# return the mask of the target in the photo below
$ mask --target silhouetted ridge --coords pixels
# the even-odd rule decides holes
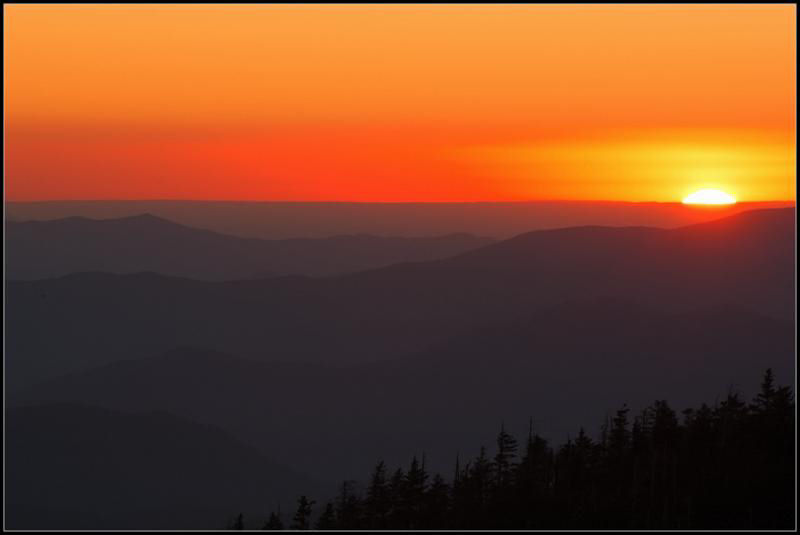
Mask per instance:
[[[336,236],[322,239],[265,240],[237,237],[189,227],[149,214],[143,214],[117,219],[93,219],[75,217],[43,222],[7,223],[7,276],[11,279],[33,279],[53,277],[75,272],[104,271],[119,273],[151,271],[167,275],[209,280],[253,279],[286,275],[329,275],[362,270],[404,261],[442,258],[490,243],[491,239],[462,234],[425,238],[404,238],[363,235]]]
[[[712,234],[730,236],[734,239],[753,236],[766,237],[770,231],[777,231],[781,237],[794,231],[795,208],[780,208],[748,211],[711,221],[672,229],[636,226],[630,227],[612,227],[592,225],[533,231],[472,251],[467,252],[448,260],[454,262],[459,258],[471,259],[502,254],[506,251],[514,251],[524,248],[535,248],[552,243],[553,239],[572,240],[569,244],[570,249],[578,249],[592,245],[597,240],[617,241],[629,245],[669,236],[673,239],[691,240],[693,234],[704,235]],[[592,248],[586,254],[591,254]]]
[[[147,275],[122,276],[88,275],[29,282],[7,283],[8,365],[22,384],[43,376],[42,371],[56,374],[115,359],[140,358],[183,345],[210,347],[251,358],[280,361],[348,363],[391,359],[414,353],[491,322],[511,321],[530,311],[568,302],[612,297],[675,313],[715,304],[731,304],[786,320],[794,319],[794,227],[790,211],[768,211],[675,230],[628,228],[579,228],[532,233],[448,259],[403,264],[346,275],[317,279],[294,277],[214,283]],[[71,349],[71,359],[60,357],[63,346]],[[119,340],[138,340],[121,345]]]
[[[334,235],[369,233],[384,236],[433,236],[462,232],[504,239],[532,230],[592,224],[619,226],[640,225],[669,228],[715,219],[721,215],[760,208],[794,206],[793,202],[755,202],[708,209],[686,206],[679,203],[645,203],[589,201],[394,203],[206,201],[86,201],[8,202],[6,208],[6,216],[17,220],[50,219],[72,215],[109,218],[147,212],[190,226],[238,236],[271,239],[303,237],[319,238]]]

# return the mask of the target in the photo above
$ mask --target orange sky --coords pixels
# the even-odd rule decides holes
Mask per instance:
[[[208,6],[37,6],[5,5],[6,193],[9,200],[82,199],[211,199],[402,201],[569,199],[677,201],[696,188],[716,187],[734,194],[740,201],[795,199],[795,9],[793,5],[753,6],[414,6]]]

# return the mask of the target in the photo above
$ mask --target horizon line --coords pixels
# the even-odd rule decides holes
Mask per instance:
[[[588,203],[605,204],[660,204],[664,205],[673,204],[685,205],[681,200],[669,201],[650,201],[571,199],[541,199],[519,200],[456,200],[434,201],[417,200],[401,201],[392,201],[322,200],[260,200],[238,199],[196,199],[162,198],[153,199],[143,198],[130,198],[128,199],[50,199],[28,200],[5,200],[5,204],[65,203],[139,202],[233,203],[272,204],[523,204],[546,203],[567,203],[584,204]],[[741,201],[716,207],[731,207],[741,204],[785,203],[796,204],[796,199],[756,200]],[[716,205],[694,205],[707,207]]]

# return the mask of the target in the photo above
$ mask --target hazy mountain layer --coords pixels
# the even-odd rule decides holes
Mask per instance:
[[[623,302],[603,300],[569,303],[470,331],[416,354],[392,361],[346,366],[258,362],[219,353],[187,349],[148,359],[120,362],[47,382],[10,398],[11,402],[76,401],[129,410],[162,410],[222,426],[275,459],[302,471],[336,480],[360,475],[381,457],[392,464],[406,464],[412,454],[425,452],[430,466],[447,472],[463,444],[490,443],[501,421],[517,433],[524,433],[531,417],[539,433],[558,442],[582,425],[595,434],[595,426],[626,401],[633,410],[664,397],[681,407],[715,400],[705,398],[709,393],[740,389],[748,396],[753,393],[753,378],[771,366],[781,382],[791,381],[794,358],[793,324],[730,307],[713,307],[688,313],[668,314]]]
[[[162,201],[130,200],[126,201],[65,201],[9,202],[6,207],[8,219],[17,221],[58,219],[75,216],[105,219],[125,217],[148,213],[192,227],[209,229],[236,236],[273,239],[327,237],[345,234],[370,234],[384,236],[437,236],[463,232],[504,239],[524,232],[589,224],[613,226],[643,225],[670,228],[706,221],[755,209],[794,206],[794,202],[749,202],[723,206],[687,206],[680,203],[642,203],[599,201],[466,202],[402,203],[302,202],[187,201]]]
[[[241,238],[184,226],[147,214],[118,219],[97,220],[75,217],[46,221],[8,222],[6,228],[6,277],[12,280],[25,280],[55,277],[77,272],[98,271],[117,273],[149,272],[205,280],[224,280],[245,279],[283,275],[332,275],[384,266],[400,262],[429,260],[447,257],[492,243],[491,239],[459,234],[428,238],[397,238],[362,235],[341,236],[319,239],[266,240]]]
[[[526,313],[568,301],[613,297],[670,312],[728,303],[787,320],[794,318],[794,209],[749,212],[713,222],[675,229],[584,227],[534,232],[444,260],[401,264],[344,276],[319,279],[293,277],[214,283],[147,274],[127,275],[88,273],[48,280],[7,283],[7,368],[10,390],[63,373],[117,360],[148,357],[179,346],[200,346],[266,361],[344,363],[388,360],[419,351],[491,322],[513,321]]]

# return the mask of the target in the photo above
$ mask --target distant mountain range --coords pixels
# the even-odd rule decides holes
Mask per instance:
[[[56,277],[76,272],[97,271],[120,273],[154,272],[165,275],[207,280],[226,280],[258,278],[282,275],[302,275],[317,276],[337,274],[374,268],[401,262],[432,260],[449,256],[492,243],[492,239],[462,234],[425,238],[382,237],[367,235],[354,235],[315,239],[264,240],[242,238],[184,226],[149,214],[143,214],[124,218],[99,220],[76,217],[46,221],[6,222],[6,277],[12,280],[27,280]]]
[[[52,404],[9,409],[5,416],[5,472],[6,528],[18,529],[224,529],[234,512],[264,514],[278,505],[282,496],[309,491],[302,486],[312,484],[308,478],[268,461],[256,450],[239,442],[218,428],[191,422],[162,412],[128,413],[71,404]],[[291,508],[293,503],[283,502],[284,507]]]
[[[362,476],[379,458],[396,467],[424,453],[430,469],[447,473],[453,463],[464,444],[489,444],[500,422],[517,435],[525,433],[531,418],[538,433],[558,443],[580,426],[594,426],[623,402],[635,411],[657,399],[669,399],[678,411],[734,388],[747,399],[755,392],[753,380],[772,367],[779,383],[791,382],[795,363],[795,209],[749,211],[711,222],[669,230],[641,227],[579,227],[532,232],[441,259],[401,263],[370,270],[325,277],[294,276],[215,282],[155,274],[77,273],[51,279],[7,282],[6,312],[7,466],[7,499],[10,527],[217,527],[233,513],[262,514],[316,487],[321,498],[333,494],[332,482]],[[183,235],[199,244],[232,243],[231,239],[146,217],[133,223],[176,233],[161,243],[179,244]],[[322,482],[307,483],[306,472]]]
[[[504,240],[527,231],[568,227],[592,224],[610,226],[649,226],[672,228],[708,221],[755,209],[794,207],[794,201],[760,202],[744,202],[722,206],[689,206],[675,202],[552,201],[395,203],[375,202],[279,202],[140,200],[98,201],[63,201],[7,202],[6,218],[13,221],[48,220],[76,216],[100,219],[122,218],[147,213],[192,227],[208,229],[230,235],[263,239],[314,238],[367,233],[382,236],[438,236],[464,232]]]
[[[344,363],[387,360],[407,355],[491,322],[512,321],[530,311],[568,301],[613,297],[670,312],[727,303],[788,320],[794,319],[794,209],[748,212],[713,222],[675,229],[584,227],[529,233],[444,260],[401,264],[348,275],[318,279],[292,277],[212,283],[150,274],[124,275],[86,273],[39,281],[12,281],[7,284],[7,371],[13,379],[8,388],[111,361],[145,357],[182,346],[204,347],[267,361]]]

